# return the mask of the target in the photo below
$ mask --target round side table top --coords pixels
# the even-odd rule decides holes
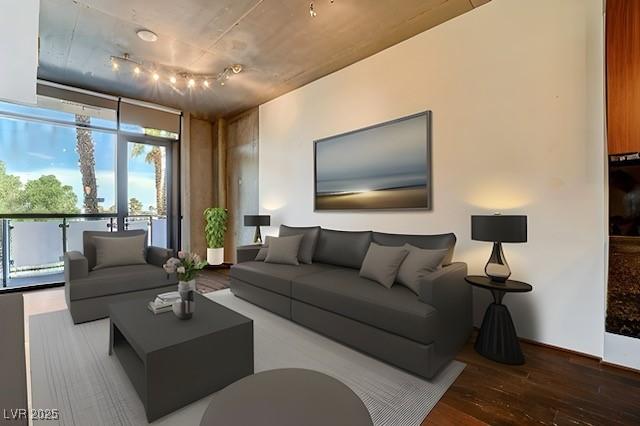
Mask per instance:
[[[466,276],[465,280],[472,285],[491,290],[496,290],[504,292],[528,292],[532,291],[532,287],[530,284],[513,280],[508,280],[504,282],[499,282],[491,280],[488,276],[473,276]]]
[[[214,394],[200,424],[201,426],[226,425],[319,426],[331,425],[336,426],[373,426],[370,414],[362,401],[351,389],[341,382],[322,373],[304,369],[289,368],[264,371],[244,378]]]

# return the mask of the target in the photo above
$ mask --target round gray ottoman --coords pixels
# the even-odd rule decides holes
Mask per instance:
[[[373,426],[372,421],[367,409],[357,395],[341,382],[329,376],[315,371],[303,369],[278,369],[261,372],[244,378],[232,384],[215,394],[202,419],[200,426],[226,425],[243,426],[265,425],[270,426],[331,426]]]

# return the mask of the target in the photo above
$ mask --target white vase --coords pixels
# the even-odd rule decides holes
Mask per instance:
[[[178,291],[180,292],[195,291],[196,289],[196,282],[194,278],[193,280],[187,281],[179,281],[178,286]]]
[[[224,248],[207,248],[207,263],[210,265],[221,265],[224,261]]]

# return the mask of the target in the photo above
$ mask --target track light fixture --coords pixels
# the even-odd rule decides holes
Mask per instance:
[[[315,6],[314,1],[311,1],[309,5],[309,15],[313,18],[317,17],[318,14],[317,13]],[[330,5],[331,4],[334,4],[334,0],[329,0]]]
[[[199,85],[205,88],[211,88],[211,82],[217,82],[224,87],[225,81],[229,80],[231,76],[238,74],[243,71],[243,66],[239,64],[234,64],[227,67],[220,73],[213,75],[194,74],[183,72],[175,72],[168,67],[147,67],[141,62],[133,60],[127,52],[121,56],[111,56],[111,61],[112,69],[115,71],[128,69],[133,71],[133,74],[137,77],[144,74],[149,76],[154,82],[158,82],[162,79],[166,78],[171,85],[178,86],[185,86],[191,89]]]

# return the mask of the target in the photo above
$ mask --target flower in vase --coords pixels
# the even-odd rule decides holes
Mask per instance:
[[[183,251],[178,251],[178,255],[177,253],[179,259],[185,259],[187,257],[187,253]]]
[[[187,271],[186,270],[184,266],[181,266],[176,269],[177,273],[182,274],[183,274]]]

